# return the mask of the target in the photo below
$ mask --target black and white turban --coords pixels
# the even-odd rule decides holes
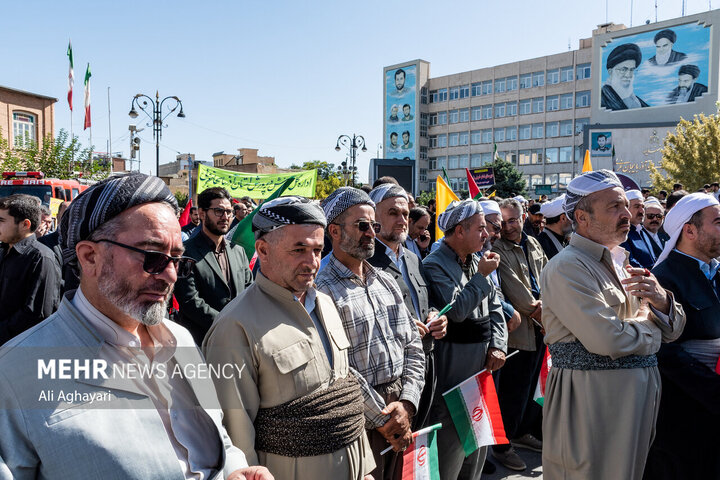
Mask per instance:
[[[324,212],[328,224],[333,222],[336,218],[350,207],[360,204],[366,204],[375,209],[375,204],[365,191],[352,187],[341,187],[334,191],[325,199],[321,202],[321,206]]]
[[[317,202],[298,196],[289,196],[274,199],[263,203],[259,208],[252,220],[252,230],[257,238],[264,234],[287,225],[306,224],[316,224],[325,227],[326,221],[324,213]]]
[[[408,195],[404,188],[396,184],[390,183],[385,183],[378,186],[369,192],[369,196],[376,205],[387,199],[395,197],[401,197],[408,201]]]
[[[622,184],[616,175],[611,171],[603,169],[595,171],[588,172],[573,179],[567,186],[567,191],[563,207],[568,219],[574,222],[574,212],[578,202],[584,197],[593,193],[607,189],[617,187],[622,188]]]
[[[133,173],[128,175],[112,177],[99,182],[87,189],[71,202],[61,220],[59,237],[64,263],[73,266],[77,266],[76,244],[89,238],[93,231],[108,221],[127,210],[141,204],[157,202],[165,202],[177,212],[178,206],[176,198],[160,178],[139,173]]]
[[[483,214],[483,208],[480,203],[472,199],[467,199],[460,201],[454,201],[450,203],[442,214],[438,218],[438,226],[443,233],[451,229],[464,220],[476,214]]]

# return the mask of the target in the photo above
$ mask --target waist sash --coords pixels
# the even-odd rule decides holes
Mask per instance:
[[[656,367],[658,363],[655,354],[647,355],[629,355],[613,359],[611,357],[596,354],[589,352],[578,340],[573,342],[559,343],[548,345],[552,360],[552,368],[562,368],[576,370],[608,370],[641,368]]]
[[[260,409],[254,422],[256,433],[255,446],[256,450],[289,457],[300,457],[321,455],[331,453],[349,445],[359,438],[364,428],[364,404],[360,387],[355,377],[350,375],[337,380],[326,389],[317,391],[277,406]]]

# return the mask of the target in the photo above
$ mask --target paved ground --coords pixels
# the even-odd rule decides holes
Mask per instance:
[[[492,475],[482,475],[482,480],[516,480],[532,478],[533,479],[542,479],[542,464],[541,453],[534,452],[529,450],[521,449],[517,449],[516,451],[526,463],[528,467],[524,472],[518,472],[512,471],[504,467],[497,462],[492,460],[492,455],[487,455],[497,467],[496,473]]]

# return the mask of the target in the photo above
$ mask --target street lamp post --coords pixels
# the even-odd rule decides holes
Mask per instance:
[[[135,108],[136,106],[146,114],[151,121],[147,126],[153,126],[153,137],[156,142],[156,175],[159,176],[159,144],[162,134],[163,123],[165,119],[179,107],[180,111],[176,117],[185,118],[182,102],[177,96],[168,96],[161,100],[159,98],[159,92],[156,90],[156,99],[154,100],[149,96],[142,94],[135,95],[132,100],[129,116],[134,119],[138,117],[138,113]],[[163,106],[167,100],[174,100],[175,104],[164,116],[162,112]]]
[[[341,150],[340,145],[342,145],[349,149],[350,155],[350,160],[348,165],[347,162],[343,162],[343,170],[347,170],[351,178],[351,185],[355,186],[355,176],[357,172],[356,161],[356,152],[359,147],[363,153],[367,151],[365,144],[365,140],[363,136],[353,134],[352,138],[347,135],[339,135],[335,148],[336,152]]]

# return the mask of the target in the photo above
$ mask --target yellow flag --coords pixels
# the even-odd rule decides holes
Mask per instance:
[[[492,198],[495,197],[497,192],[496,191],[495,189],[488,197],[488,198]]]
[[[593,171],[593,170],[590,159],[590,154],[589,150],[586,150],[584,161],[582,169],[582,173],[590,172]]]
[[[435,239],[437,240],[441,239],[444,235],[437,225],[437,220],[442,212],[443,213],[447,207],[453,200],[458,201],[459,199],[450,188],[442,177],[438,175],[437,179],[436,190],[436,226],[435,224],[436,231],[436,235]]]

